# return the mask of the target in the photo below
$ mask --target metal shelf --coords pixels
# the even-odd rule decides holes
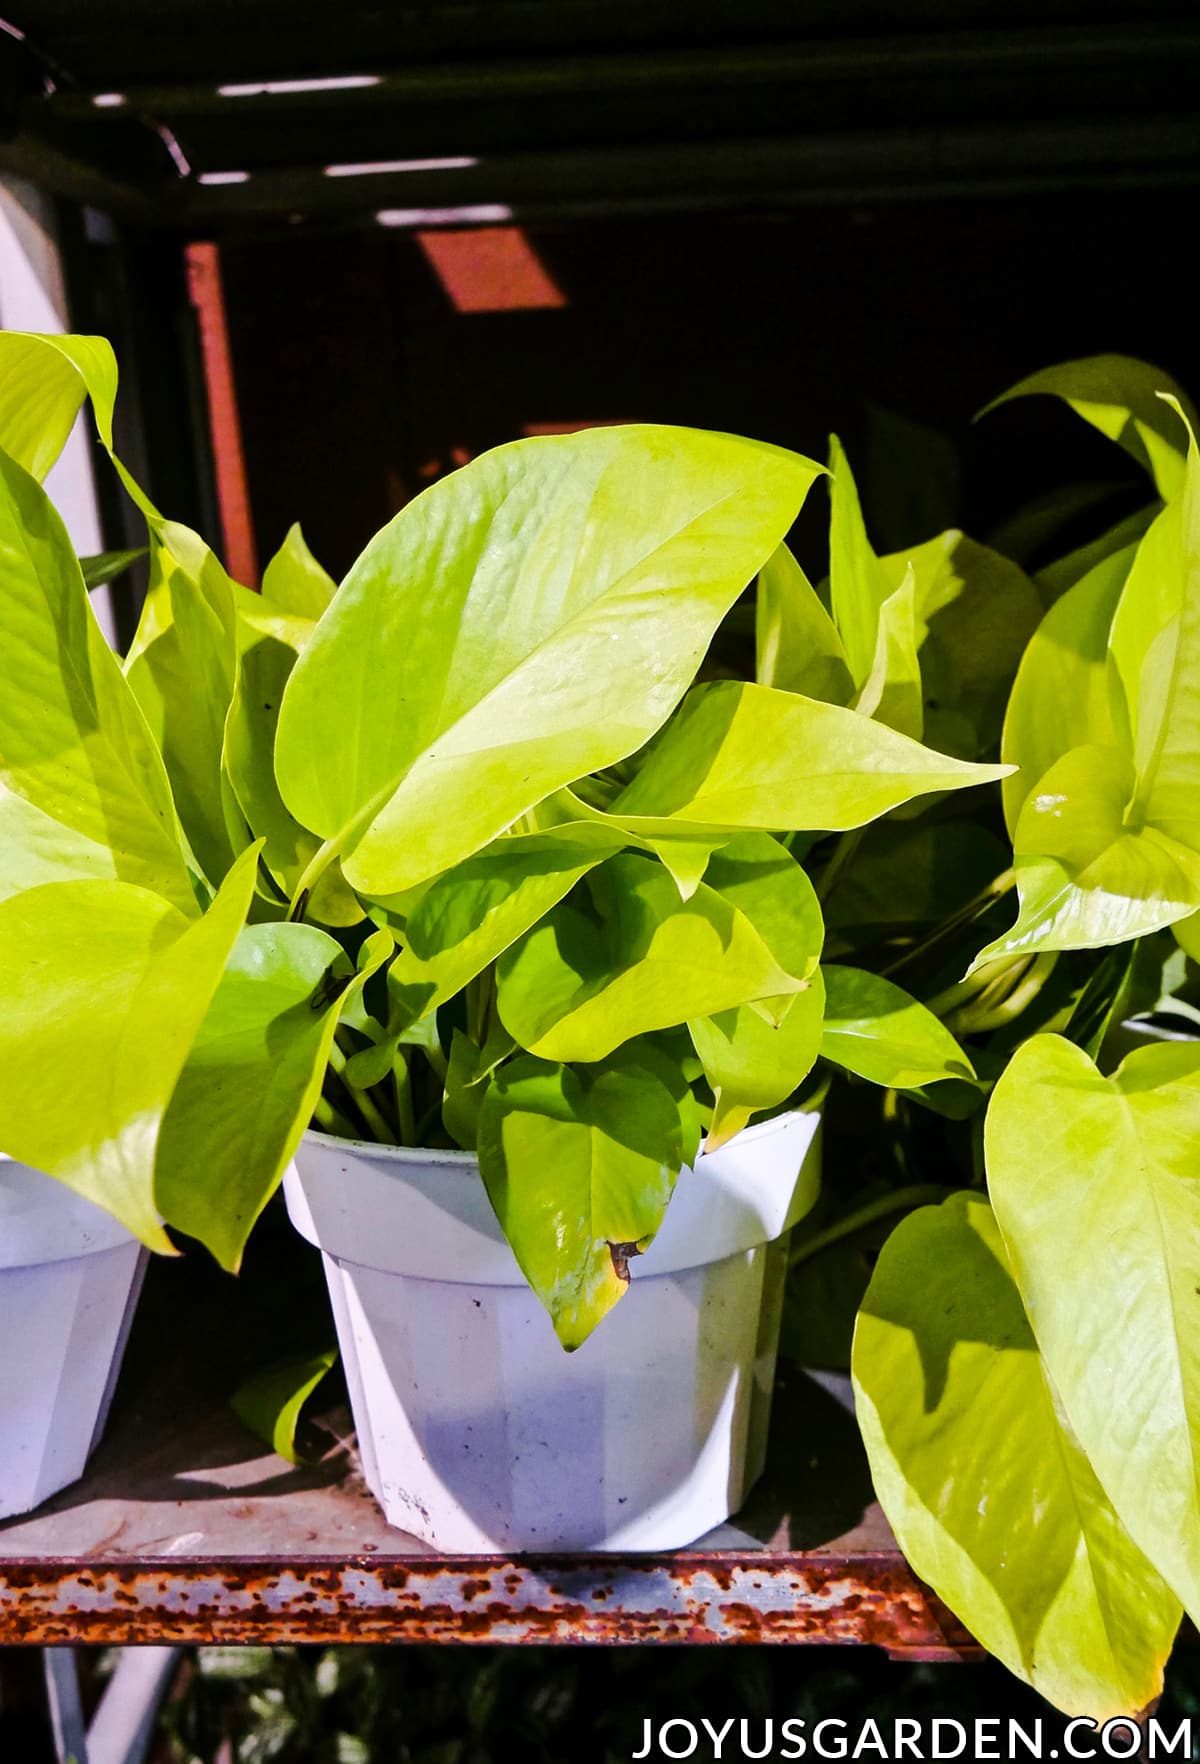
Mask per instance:
[[[298,1469],[261,1447],[223,1400],[262,1347],[250,1301],[268,1311],[271,1286],[260,1278],[235,1285],[194,1266],[157,1265],[142,1303],[111,1424],[85,1479],[32,1515],[0,1524],[0,1643],[435,1641],[526,1643],[868,1643],[909,1659],[977,1658],[979,1651],[954,1618],[905,1566],[872,1495],[856,1427],[845,1406],[845,1379],[787,1373],[778,1390],[769,1468],[741,1516],[686,1550],[665,1554],[514,1559],[444,1557],[385,1525],[361,1478],[346,1410],[335,1408],[317,1423],[318,1461]],[[303,1316],[314,1314],[303,1280],[292,1271],[276,1287]]]

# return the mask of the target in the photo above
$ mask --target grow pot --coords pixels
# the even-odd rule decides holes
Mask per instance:
[[[322,1251],[367,1482],[390,1523],[449,1553],[661,1549],[686,1545],[737,1510],[763,1467],[786,1267],[786,1232],[814,1203],[818,1179],[817,1112],[792,1112],[752,1126],[681,1174],[663,1225],[647,1253],[631,1260],[629,1292],[576,1352],[564,1352],[500,1229],[471,1154],[387,1147],[307,1133],[284,1184],[289,1212],[298,1230]]]
[[[106,1212],[43,1173],[0,1154],[0,1337],[6,1348],[0,1359],[0,1519],[27,1512],[79,1477],[104,1427],[147,1259],[144,1248]]]

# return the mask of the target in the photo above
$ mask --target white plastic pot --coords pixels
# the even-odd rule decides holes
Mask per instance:
[[[79,1477],[105,1423],[147,1259],[142,1246],[106,1212],[47,1176],[0,1153],[0,1392],[0,1519],[27,1512]]]
[[[390,1523],[449,1553],[659,1549],[686,1545],[737,1510],[762,1468],[775,1365],[789,1228],[812,1204],[816,1191],[818,1114],[787,1114],[752,1127],[681,1174],[663,1226],[647,1254],[630,1262],[631,1289],[579,1350],[565,1354],[500,1230],[473,1158],[465,1153],[390,1148],[307,1133],[284,1185],[292,1222],[323,1254],[366,1479]]]

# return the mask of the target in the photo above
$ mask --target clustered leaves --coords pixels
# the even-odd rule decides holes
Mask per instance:
[[[146,519],[150,591],[124,664],[104,644],[86,597],[122,560],[77,560],[41,484],[86,396],[110,454],[117,369],[101,340],[0,336],[0,636],[10,659],[0,729],[0,1146],[100,1202],[157,1249],[184,1231],[232,1269],[305,1130],[472,1152],[515,1256],[567,1349],[578,1347],[626,1291],[630,1260],[654,1238],[681,1172],[759,1116],[823,1102],[836,1154],[815,1208],[796,1234],[784,1345],[812,1362],[849,1364],[878,1496],[909,1559],[997,1655],[1066,1710],[1099,1717],[1139,1709],[1155,1696],[1182,1606],[1200,1621],[1198,1314],[1200,1019],[1189,956],[1200,949],[1200,472],[1187,401],[1155,368],[1105,356],[1046,371],[1007,395],[1055,394],[1151,474],[1155,501],[1072,550],[1055,542],[1098,505],[1091,486],[1034,504],[984,546],[955,529],[877,552],[840,442],[823,468],[790,452],[722,434],[640,425],[522,441],[487,454],[423,493],[381,531],[337,587],[293,528],[253,594],[115,466]],[[785,540],[820,475],[830,486],[828,580],[810,579]]]

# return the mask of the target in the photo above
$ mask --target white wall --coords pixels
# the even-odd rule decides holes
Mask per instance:
[[[0,328],[43,333],[62,333],[70,327],[51,202],[35,187],[21,179],[0,179]],[[84,408],[60,457],[45,483],[67,527],[79,556],[99,553],[103,545],[93,472],[94,432],[89,409]],[[100,623],[111,643],[115,632],[109,589],[93,590],[92,603]]]

